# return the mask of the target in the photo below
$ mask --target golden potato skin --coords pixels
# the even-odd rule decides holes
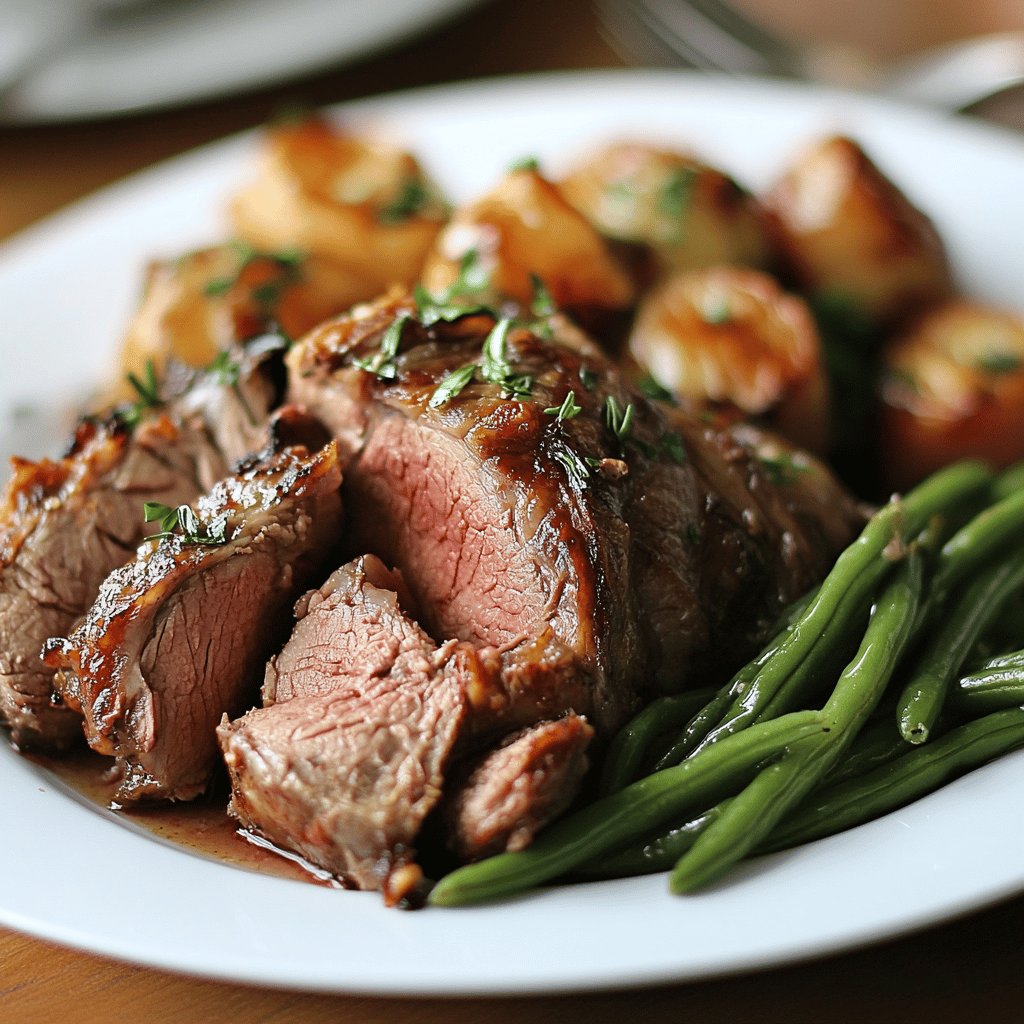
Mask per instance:
[[[810,294],[831,293],[843,296],[877,323],[890,324],[950,295],[952,283],[945,249],[931,221],[884,175],[855,141],[838,135],[824,140],[802,153],[764,199],[777,242],[800,289]]]
[[[254,181],[233,195],[228,212],[237,235],[264,250],[297,249],[308,255],[318,267],[334,313],[372,297],[394,284],[410,286],[418,279],[423,260],[447,217],[447,208],[413,156],[404,150],[349,134],[321,119],[311,118],[295,124],[279,125],[268,132],[261,167]]]
[[[728,175],[687,155],[634,142],[620,142],[601,149],[561,182],[565,197],[605,235],[619,241],[650,246],[660,271],[695,269],[726,263],[768,268],[773,261],[772,245],[759,203]]]
[[[557,187],[531,166],[510,171],[492,192],[456,212],[437,240],[424,268],[423,285],[434,294],[442,294],[458,280],[460,263],[467,253],[474,251],[481,271],[488,275],[492,295],[528,305],[534,293],[533,274],[541,279],[557,305],[578,314],[586,321],[597,311],[625,311],[632,303],[635,291],[627,274],[615,260],[605,240],[565,199]]]
[[[962,457],[977,457],[1002,467],[1024,458],[1024,317],[959,299],[932,311],[884,350],[881,382],[880,449],[888,485],[900,488],[908,487],[939,467]]]
[[[830,440],[828,388],[817,329],[803,300],[784,293],[770,276],[752,269],[724,266],[676,273],[663,280],[642,300],[629,341],[629,354],[676,397],[697,405],[731,405],[747,416],[756,416],[792,442],[820,453],[828,449]]]
[[[289,338],[298,337],[338,310],[332,300],[332,281],[323,279],[333,268],[287,253],[261,253],[244,244],[231,243],[191,252],[176,259],[150,262],[140,305],[130,323],[120,354],[118,377],[123,379],[128,372],[143,377],[148,362],[159,372],[170,358],[192,366],[206,366],[222,349],[266,331],[279,329]]]

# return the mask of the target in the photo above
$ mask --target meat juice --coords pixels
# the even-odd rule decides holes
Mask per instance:
[[[336,888],[343,888],[336,878],[299,858],[245,832],[227,813],[228,787],[225,779],[217,778],[207,795],[193,801],[120,808],[113,802],[118,780],[112,774],[110,760],[88,750],[81,750],[57,759],[37,754],[27,755],[35,764],[99,808],[116,808],[116,816],[192,853],[239,868],[277,877]]]

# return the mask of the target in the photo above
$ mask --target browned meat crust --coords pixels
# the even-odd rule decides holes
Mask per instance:
[[[117,799],[165,798],[190,800],[204,790],[217,758],[215,727],[223,713],[236,714],[251,703],[268,656],[278,647],[290,604],[330,554],[340,529],[340,474],[333,444],[311,457],[304,448],[292,448],[251,461],[216,486],[197,506],[201,531],[221,522],[224,526],[224,543],[197,543],[181,531],[143,545],[134,560],[108,576],[81,625],[68,638],[51,641],[46,663],[59,670],[56,683],[66,702],[84,713],[87,739],[95,750],[116,756],[123,773]]]

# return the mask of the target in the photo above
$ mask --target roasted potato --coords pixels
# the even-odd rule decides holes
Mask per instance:
[[[962,457],[979,457],[1002,467],[1024,458],[1024,317],[962,300],[956,300],[934,310],[884,350],[881,383],[880,450],[887,481],[892,487],[907,487],[939,467]]]
[[[725,403],[768,424],[792,442],[819,452],[827,450],[830,440],[828,390],[815,323],[802,299],[783,293],[772,277],[750,268],[722,267],[675,273],[652,290],[642,302],[629,340],[630,355],[676,397],[698,406]]]
[[[313,118],[294,124],[275,127],[268,133],[262,166],[256,180],[233,196],[228,210],[237,235],[261,250],[299,249],[323,268],[324,284],[334,289],[328,298],[334,312],[374,296],[393,284],[411,285],[418,277],[424,258],[446,218],[447,208],[413,156],[403,150],[348,134],[325,121]]]
[[[531,166],[511,170],[492,192],[456,212],[448,226],[440,234],[423,271],[423,285],[434,294],[444,293],[458,284],[466,255],[472,251],[492,297],[530,304],[535,288],[534,276],[541,280],[558,306],[576,313],[587,323],[604,313],[626,310],[634,300],[633,286],[626,272],[616,263],[604,239],[565,199],[558,188]]]
[[[800,289],[812,295],[839,295],[878,324],[891,324],[949,295],[952,281],[945,249],[931,221],[884,175],[855,141],[845,137],[830,137],[805,150],[764,199],[777,242]]]
[[[562,189],[567,199],[609,238],[650,247],[659,271],[700,268],[725,263],[765,267],[771,264],[772,249],[762,212],[756,200],[729,176],[686,155],[637,143],[623,142],[602,149],[562,181]]]
[[[330,297],[335,291],[334,266],[289,252],[262,253],[243,243],[232,243],[188,253],[177,259],[150,263],[142,299],[129,327],[120,355],[117,377],[122,380],[129,372],[141,377],[150,361],[158,372],[170,358],[195,366],[206,365],[225,347],[269,330],[279,330],[289,337],[297,337],[338,310]]]

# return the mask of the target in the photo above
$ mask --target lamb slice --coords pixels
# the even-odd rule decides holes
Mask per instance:
[[[13,460],[13,474],[0,505],[0,723],[5,723],[18,747],[59,751],[81,741],[81,716],[63,704],[53,685],[53,671],[39,659],[45,639],[67,632],[88,609],[104,576],[128,560],[145,535],[157,528],[143,523],[142,504],[148,499],[174,507],[189,502],[227,472],[229,464],[252,450],[255,431],[249,421],[258,421],[260,429],[277,394],[259,354],[238,354],[228,383],[221,373],[191,374],[163,392],[174,396],[163,404],[124,406],[105,418],[85,418],[78,427],[66,456],[56,460]]]
[[[693,631],[686,622],[700,616],[691,564],[674,555],[697,516],[695,481],[690,467],[680,459],[661,414],[630,387],[597,348],[574,332],[568,341],[559,329],[551,341],[521,326],[508,329],[503,346],[511,377],[530,379],[515,392],[481,374],[446,401],[430,400],[458,368],[482,363],[484,342],[497,325],[488,314],[423,324],[414,302],[397,294],[327,324],[306,337],[289,352],[289,395],[311,409],[332,431],[346,457],[346,500],[357,550],[372,551],[400,570],[422,613],[422,624],[437,640],[456,638],[473,645],[495,686],[474,690],[471,728],[497,737],[520,726],[575,710],[603,730],[615,728],[630,711],[653,674],[681,684]],[[404,317],[398,353],[382,374],[361,369],[379,357],[383,333]],[[655,638],[642,599],[655,589],[671,615],[660,615],[674,626]],[[650,562],[635,557],[641,547],[653,547],[652,532],[665,556],[654,567],[656,581],[641,586],[634,569]],[[623,415],[632,408],[621,438],[605,425],[610,407]],[[629,508],[647,501],[653,511],[630,521]],[[554,415],[571,394],[579,415]],[[657,508],[643,495],[661,494]]]
[[[518,851],[528,846],[538,831],[569,808],[589,767],[586,752],[594,733],[585,719],[571,713],[560,719],[537,723],[515,733],[463,769],[463,778],[446,790],[444,812],[449,845],[462,860],[474,860],[505,851]]]
[[[192,799],[204,790],[217,760],[216,726],[222,714],[236,715],[253,701],[267,658],[284,639],[288,608],[316,574],[336,543],[341,523],[340,480],[336,449],[333,443],[313,455],[300,446],[252,458],[200,500],[196,512],[171,532],[142,544],[133,561],[111,573],[83,621],[68,637],[50,640],[45,660],[59,672],[55,681],[67,704],[82,710],[87,740],[96,751],[115,756],[122,773],[117,799]]]
[[[364,889],[384,889],[393,902],[414,887],[420,876],[413,862],[415,836],[440,796],[446,765],[461,732],[470,679],[455,640],[438,647],[400,608],[394,577],[371,555],[339,568],[322,587],[304,596],[297,605],[298,624],[286,646],[268,667],[264,689],[265,706],[220,726],[218,736],[232,782],[231,812],[246,826]]]
[[[501,325],[489,314],[458,315],[396,293],[320,326],[288,353],[290,397],[310,408],[333,432],[346,458],[346,500],[357,550],[372,551],[400,570],[416,601],[425,628],[438,640],[455,638],[472,645],[495,685],[474,689],[468,725],[493,737],[571,711],[586,717],[599,734],[610,734],[645,698],[707,682],[708,651],[713,648],[734,668],[752,654],[779,610],[790,566],[780,552],[799,542],[801,530],[820,551],[809,574],[818,573],[852,532],[845,518],[831,536],[793,518],[778,529],[745,512],[754,504],[750,479],[729,468],[731,448],[706,444],[691,452],[697,431],[684,432],[667,409],[639,395],[605,356],[557,317],[534,327]],[[717,533],[702,529],[708,502],[729,507]],[[735,588],[731,577],[753,578],[748,562],[763,568],[754,587]],[[715,576],[706,571],[714,544],[723,548]],[[850,503],[831,480],[835,509]],[[775,484],[762,472],[755,487],[769,490]],[[728,494],[714,489],[719,475],[729,483]]]

